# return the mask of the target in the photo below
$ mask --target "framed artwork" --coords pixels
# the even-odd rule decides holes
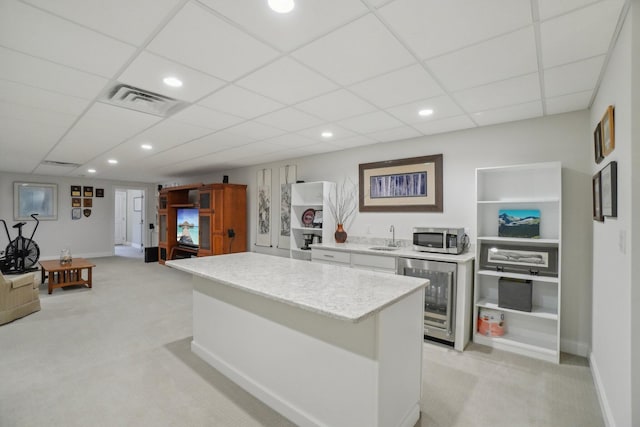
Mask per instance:
[[[500,209],[498,213],[498,236],[502,237],[525,238],[540,238],[540,211],[532,209],[531,210],[513,209]]]
[[[359,212],[443,212],[442,169],[443,162],[442,154],[369,163],[359,165]]]
[[[14,220],[31,220],[31,214],[37,214],[39,220],[57,220],[57,184],[30,183],[28,182],[14,182]]]
[[[73,185],[71,187],[71,197],[81,197],[81,186],[77,186]]]
[[[142,197],[134,197],[133,200],[133,208],[134,212],[141,212],[142,210]]]
[[[600,171],[600,183],[601,205],[601,212],[603,217],[617,217],[617,161],[612,161]]]
[[[605,157],[613,151],[615,147],[614,117],[614,106],[609,106],[602,119],[600,123],[602,139],[602,155]]]
[[[100,188],[96,188],[95,193],[96,197],[101,198],[105,197],[104,196],[104,189]]]
[[[84,186],[83,189],[83,196],[86,197],[93,197],[93,187],[91,186]]]
[[[77,197],[73,197],[75,198],[72,198],[72,208],[77,208],[81,207],[81,198]]]
[[[519,273],[552,277],[557,277],[558,273],[558,251],[557,247],[551,246],[536,246],[505,244],[493,242],[482,242],[480,253],[480,268],[493,271]]]
[[[604,217],[602,213],[601,185],[600,172],[597,172],[592,179],[592,183],[593,213],[593,219],[597,221],[604,221]]]
[[[297,165],[286,165],[279,168],[280,192],[280,223],[278,239],[278,248],[285,249],[290,248],[291,222],[291,198],[292,184],[296,182],[297,170]]]
[[[599,122],[594,131],[594,154],[595,162],[599,164],[604,158],[604,156],[602,153],[602,142],[601,127]]]
[[[73,208],[71,212],[72,216],[72,220],[79,220],[81,217],[82,216],[80,208]]]
[[[315,210],[314,215],[313,221],[312,223],[314,228],[322,228],[323,220],[323,210]]]
[[[257,225],[256,246],[271,246],[271,169],[263,169],[257,171]]]
[[[87,207],[88,208],[92,207],[92,199],[90,198],[84,198],[83,201],[83,207]]]

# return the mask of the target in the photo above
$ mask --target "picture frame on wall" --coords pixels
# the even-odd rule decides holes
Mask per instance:
[[[592,179],[592,201],[593,209],[592,207],[593,215],[593,219],[600,222],[604,221],[604,217],[602,213],[601,185],[600,172],[597,172]]]
[[[104,196],[104,189],[100,188],[96,188],[95,193],[96,197],[101,198],[105,197]]]
[[[70,193],[71,197],[81,197],[81,186],[76,185],[72,185],[71,188]]]
[[[84,198],[83,201],[83,207],[92,207],[92,199],[90,198]]]
[[[93,197],[93,186],[84,186],[83,191],[83,197]]]
[[[38,220],[57,220],[57,184],[22,182],[14,182],[14,220],[32,220],[31,214],[38,214]]]
[[[359,165],[359,212],[443,212],[443,154],[434,155],[369,163]]]
[[[614,117],[614,107],[609,105],[600,123],[602,143],[602,155],[605,157],[613,151],[615,147]]]
[[[617,217],[617,161],[612,161],[600,171],[601,200],[602,217]]]
[[[77,197],[73,197],[75,198],[72,198],[72,208],[77,208],[81,207],[81,198]]]
[[[602,154],[602,140],[601,127],[599,122],[594,131],[594,157],[597,164],[601,163],[605,156]]]

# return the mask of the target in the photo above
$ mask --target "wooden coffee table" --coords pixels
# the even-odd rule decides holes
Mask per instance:
[[[92,268],[96,266],[84,258],[73,258],[72,263],[61,265],[58,260],[44,261],[40,261],[42,280],[42,284],[48,276],[48,293],[51,294],[53,289],[58,288],[75,285],[84,285],[92,289]],[[87,278],[84,280],[82,271],[87,269]]]

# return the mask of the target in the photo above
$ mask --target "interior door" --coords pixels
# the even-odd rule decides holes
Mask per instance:
[[[115,221],[114,244],[117,245],[121,245],[126,243],[126,209],[127,193],[124,191],[116,191],[115,196]]]

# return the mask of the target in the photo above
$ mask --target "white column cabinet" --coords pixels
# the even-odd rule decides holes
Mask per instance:
[[[503,167],[481,168],[476,170],[477,229],[476,260],[476,273],[474,295],[474,329],[473,340],[478,343],[548,361],[559,363],[560,349],[561,265],[562,182],[560,162],[544,163]],[[552,254],[557,253],[557,274],[543,275],[533,270],[533,274],[511,270],[515,266],[521,269],[522,263],[507,261],[500,266],[482,261],[492,249],[505,247],[521,252]],[[498,216],[500,210],[532,210],[540,210],[540,238],[499,237],[499,223]],[[532,312],[503,308],[498,305],[499,281],[501,277],[515,279],[532,280]],[[477,322],[479,313],[483,308],[497,311],[504,315],[504,336],[486,336],[479,333]]]
[[[314,235],[319,237],[323,243],[332,240],[336,229],[335,221],[330,213],[327,203],[328,197],[335,189],[335,183],[325,181],[292,184],[291,195],[291,214],[290,257],[298,259],[311,260],[311,251],[304,239]],[[308,220],[315,217],[315,221]]]

